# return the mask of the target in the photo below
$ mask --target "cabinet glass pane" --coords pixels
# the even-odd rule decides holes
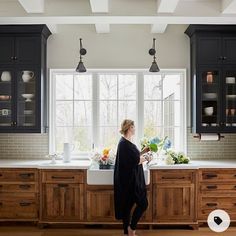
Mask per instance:
[[[12,102],[12,87],[13,77],[13,73],[9,70],[0,69],[0,127],[9,127],[13,125],[13,121]]]
[[[17,72],[17,122],[17,126],[22,127],[31,127],[35,126],[36,122],[36,103],[35,99],[36,95],[36,81],[37,79],[35,71],[31,70],[23,70]]]
[[[236,78],[236,71],[226,71],[224,81],[225,79],[225,103],[226,103],[224,107],[225,107],[225,114],[226,120],[225,118],[226,124],[226,126],[229,127],[231,126],[236,127],[236,86],[235,82]]]
[[[220,109],[219,105],[220,97],[219,88],[220,90],[220,84],[219,71],[203,71],[201,75],[202,77],[201,86],[202,84],[201,103],[201,108],[202,106],[201,115],[201,124],[203,127],[207,127],[211,126],[212,127],[219,126],[220,116]]]

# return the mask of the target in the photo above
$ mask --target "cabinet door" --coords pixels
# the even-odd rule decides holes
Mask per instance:
[[[222,63],[221,46],[221,38],[220,36],[218,37],[199,37],[198,41],[197,50],[197,63],[201,65],[214,64],[220,64]]]
[[[14,91],[14,70],[10,67],[0,66],[0,132],[5,132],[9,130],[14,130],[15,113],[14,102],[15,98]]]
[[[0,40],[0,64],[12,64],[14,61],[14,37],[2,37],[1,35]]]
[[[70,221],[77,220],[84,220],[84,189],[83,184],[43,184],[43,198],[42,212],[41,214],[44,220],[50,220],[57,221],[66,220]]]
[[[16,56],[15,62],[18,64],[36,64],[40,63],[40,51],[41,47],[40,42],[40,38],[38,37],[16,37],[15,40],[15,58]]]
[[[222,118],[223,124],[223,132],[234,133],[236,132],[236,68],[233,66],[225,66],[222,75],[222,83],[223,81],[222,91],[223,95],[222,100],[222,114],[223,120]]]
[[[236,62],[236,37],[224,37],[223,40],[223,63],[226,64],[234,64],[235,66]]]
[[[163,184],[153,184],[153,222],[182,222],[186,221],[190,222],[195,220],[195,208],[194,204],[195,200],[194,195],[194,185],[178,184],[173,185]]]
[[[16,103],[16,129],[24,131],[31,131],[39,129],[39,133],[40,131],[41,116],[40,118],[41,111],[41,92],[40,94],[41,87],[41,83],[40,74],[39,70],[35,67],[27,65],[22,66],[16,68],[16,94],[17,98]]]
[[[208,66],[200,67],[197,75],[196,92],[196,102],[194,105],[196,106],[195,111],[196,109],[196,132],[201,133],[211,133],[220,132],[221,127],[222,123],[221,111],[222,107],[222,92],[221,88],[222,84],[221,77],[221,72],[220,68]]]
[[[114,212],[114,194],[113,190],[101,189],[99,190],[88,190],[87,193],[87,219],[88,221],[97,222],[110,222],[115,221]]]

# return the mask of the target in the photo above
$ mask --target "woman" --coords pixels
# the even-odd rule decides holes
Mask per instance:
[[[142,163],[147,160],[142,155],[150,150],[147,148],[140,153],[135,144],[132,143],[132,138],[135,134],[135,130],[134,121],[130,120],[124,120],[121,125],[120,133],[123,135],[120,140],[118,145],[114,173],[114,192],[115,212],[115,216],[117,220],[122,219],[123,223],[124,235],[135,236],[135,231],[137,224],[144,212],[147,208],[148,204],[146,188],[143,169]],[[135,203],[136,205],[131,218],[131,210]]]

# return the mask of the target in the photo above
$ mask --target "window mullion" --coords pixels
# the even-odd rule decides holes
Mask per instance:
[[[136,83],[137,89],[136,98],[137,108],[136,113],[138,128],[138,134],[137,139],[139,140],[143,137],[144,133],[144,74],[142,73],[137,73],[137,85]]]

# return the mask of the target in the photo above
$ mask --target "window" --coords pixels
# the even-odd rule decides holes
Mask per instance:
[[[82,74],[77,73],[72,70],[51,70],[50,83],[50,107],[49,118],[50,122],[49,145],[50,152],[62,152],[64,142],[71,142],[74,146],[74,154],[85,152],[89,152],[94,146],[99,147],[109,146],[115,149],[120,136],[119,133],[120,124],[124,118],[134,119],[136,126],[136,140],[137,144],[142,136],[152,137],[157,135],[161,137],[167,136],[170,138],[175,149],[185,151],[186,128],[185,109],[185,70],[164,70],[159,73],[146,73],[141,70],[90,70],[88,73]]]

